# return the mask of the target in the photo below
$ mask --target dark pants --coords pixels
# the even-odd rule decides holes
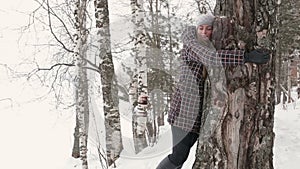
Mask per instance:
[[[170,154],[160,162],[156,169],[181,169],[183,164],[187,159],[191,148],[197,140],[199,135],[200,134],[185,131],[180,128],[172,126],[171,125],[173,143],[172,154]]]
[[[187,159],[188,158],[191,147],[194,145],[197,140],[199,136],[199,134],[185,131],[180,128],[172,126],[171,128],[172,132],[173,146],[172,150],[172,154],[168,155],[169,160],[174,164],[177,166],[179,166],[183,164]]]

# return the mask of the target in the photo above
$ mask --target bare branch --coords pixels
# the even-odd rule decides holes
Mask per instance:
[[[81,59],[82,59],[87,62],[87,63],[93,67],[93,68],[88,68],[92,70],[94,68],[95,69],[97,69],[98,70],[99,68],[96,64],[85,58],[81,57]],[[99,71],[95,71],[98,72],[99,72]]]
[[[65,66],[69,66],[67,67],[75,66],[75,64],[63,63],[59,63],[55,64],[48,68],[38,68],[34,71],[31,73],[29,74],[33,74],[39,71],[42,71],[53,70],[54,68],[60,66],[58,67]],[[96,68],[88,67],[84,67],[82,68],[90,70],[100,73],[100,71],[97,66],[90,61],[86,60],[87,61]]]
[[[69,52],[73,53],[74,51],[67,48],[62,41],[58,39],[58,38],[54,32],[52,28],[51,15],[50,7],[49,2],[49,0],[47,0],[47,4],[48,18],[49,26],[51,33],[57,41],[57,42],[61,44],[64,49]]]
[[[42,2],[42,3],[37,0],[34,0],[41,5],[47,12],[48,10],[48,14],[50,11],[50,15],[51,14],[60,21],[60,22],[63,26],[63,27],[66,31],[67,34],[72,42],[74,43],[74,40],[65,23],[55,12],[50,6],[48,2],[48,0],[47,1],[47,8],[43,6],[43,4],[45,0]]]
[[[207,13],[209,10],[212,14],[213,12],[213,10],[210,4],[207,0],[195,0],[196,3],[198,7],[198,11],[201,13]]]
[[[0,63],[0,66],[2,66],[7,70],[5,71],[13,72],[15,71],[6,64]]]
[[[93,68],[89,67],[84,67],[82,68],[90,70],[100,73],[100,70],[98,69]]]
[[[38,68],[37,71],[46,70],[51,70],[56,67],[59,66],[76,66],[74,64],[62,63],[58,63],[53,65],[49,68]]]
[[[107,167],[108,163],[107,165],[107,159],[104,152],[105,152],[103,148],[102,149],[100,143],[97,147],[98,153],[99,158],[101,166],[103,167],[101,168],[109,168]]]
[[[12,109],[13,105],[13,102],[11,98],[2,98],[4,99],[0,99],[0,102],[5,101],[9,101],[10,102],[10,106]]]

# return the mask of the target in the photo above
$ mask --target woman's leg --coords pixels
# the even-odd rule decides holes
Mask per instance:
[[[189,155],[190,150],[191,148],[197,140],[199,136],[199,134],[185,131],[180,128],[172,126],[172,131],[173,145],[172,154],[169,155],[169,157],[170,161],[176,165],[181,165],[185,162]]]
[[[158,169],[180,169],[181,167],[188,157],[189,153],[191,148],[197,140],[197,139],[199,135],[196,133],[187,132],[177,127],[172,127],[174,126],[171,127],[172,131],[172,135],[173,143],[172,154],[169,155],[163,160],[162,161],[157,168]]]

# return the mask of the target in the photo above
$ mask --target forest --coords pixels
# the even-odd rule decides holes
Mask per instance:
[[[62,112],[69,111],[74,114],[73,122],[75,126],[73,131],[71,156],[81,162],[80,168],[86,169],[91,168],[88,161],[90,153],[98,154],[96,158],[101,168],[118,168],[116,161],[127,151],[123,145],[129,141],[132,145],[133,153],[138,154],[158,144],[168,125],[167,116],[180,69],[180,55],[182,47],[182,32],[186,26],[195,24],[195,20],[199,14],[210,12],[217,16],[214,26],[214,35],[213,39],[216,49],[240,49],[248,51],[258,48],[262,48],[270,52],[271,59],[266,65],[259,65],[250,63],[240,66],[231,66],[219,68],[207,67],[208,75],[204,109],[193,169],[255,169],[273,169],[273,151],[275,135],[274,128],[274,120],[275,106],[282,104],[285,110],[289,103],[296,102],[300,97],[300,2],[295,0],[140,0],[34,0],[36,8],[28,14],[28,24],[21,28],[22,34],[19,39],[20,46],[31,49],[33,53],[14,68],[1,64],[10,75],[16,78],[25,78],[26,82],[44,88],[46,92],[35,100],[50,98],[55,108]],[[295,89],[298,96],[293,97],[291,92]]]

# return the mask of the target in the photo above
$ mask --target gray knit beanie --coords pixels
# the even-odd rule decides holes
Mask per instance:
[[[211,25],[211,27],[215,18],[215,16],[210,13],[205,13],[207,14],[201,14],[198,18],[196,22],[196,26],[199,27],[201,25]]]

